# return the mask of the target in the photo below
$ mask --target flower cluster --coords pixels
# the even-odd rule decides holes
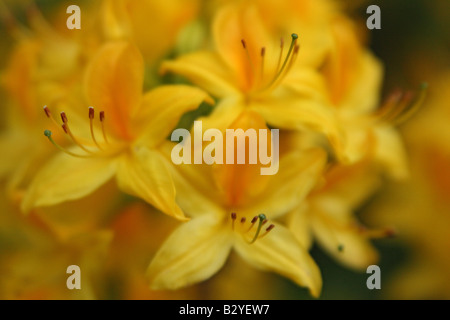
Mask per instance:
[[[406,154],[396,125],[406,120],[423,100],[423,93],[395,92],[380,103],[380,90],[383,74],[382,64],[365,46],[356,23],[346,16],[332,0],[290,0],[226,1],[174,0],[157,1],[105,0],[83,5],[81,30],[68,30],[63,22],[65,10],[57,7],[54,17],[44,17],[36,5],[28,5],[26,22],[20,22],[11,6],[1,4],[1,13],[11,44],[0,79],[5,95],[0,112],[7,121],[2,124],[0,173],[3,192],[0,239],[12,237],[7,230],[19,230],[24,236],[10,245],[19,252],[0,262],[0,266],[13,274],[2,288],[21,297],[55,297],[64,290],[56,285],[43,287],[45,277],[26,290],[24,282],[10,279],[34,279],[33,271],[14,267],[18,265],[49,271],[49,283],[68,264],[78,263],[84,272],[120,277],[128,289],[127,297],[155,298],[149,289],[181,289],[208,279],[220,271],[233,250],[252,266],[279,274],[308,289],[312,296],[319,297],[322,286],[321,270],[308,252],[315,241],[340,263],[352,269],[364,270],[379,259],[370,239],[391,236],[395,232],[389,228],[369,229],[359,222],[355,213],[380,185],[384,178],[401,179],[408,175]],[[177,127],[193,131],[194,121],[202,121],[201,134],[213,129],[224,134],[232,128],[244,144],[236,147],[231,163],[173,163],[171,155],[177,143],[170,136]],[[238,150],[250,157],[248,130],[279,130],[279,141],[268,152],[277,156],[277,172],[272,175],[260,175],[267,161],[238,161]],[[211,144],[187,146],[187,138],[182,140],[184,159],[212,147],[228,149],[210,137]],[[82,297],[95,297],[99,280],[83,283]],[[33,255],[46,255],[51,268],[34,258],[24,246],[31,242]],[[273,133],[259,138],[256,150],[261,155],[262,144],[275,139]],[[197,293],[186,291],[186,297]]]

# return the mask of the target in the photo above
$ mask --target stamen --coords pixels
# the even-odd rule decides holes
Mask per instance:
[[[91,136],[93,141],[97,147],[101,150],[103,150],[101,146],[98,143],[95,137],[93,125],[93,121],[95,116],[95,111],[93,107],[91,107],[93,106],[89,107],[89,111],[90,127]]]
[[[235,221],[237,217],[236,213],[232,212],[234,213],[231,213],[232,225],[232,230],[234,230]]]
[[[275,226],[276,225],[272,224],[267,228],[266,227],[265,233],[260,236],[259,239],[261,239],[266,236],[269,232],[275,228]]]
[[[297,46],[297,42],[298,36],[295,32],[291,36],[291,43],[289,49],[282,66],[281,67],[271,82],[268,86],[268,88],[272,87],[275,83],[280,77],[284,70],[285,70],[286,66],[290,60],[291,56],[294,51],[298,51],[298,49],[294,50]],[[280,57],[279,62],[281,62],[281,58]]]
[[[71,131],[68,123],[68,119],[65,113],[63,112],[61,112],[61,118],[63,122],[62,129],[63,127],[64,132],[69,135],[69,136],[77,146],[78,146],[83,150],[89,153],[94,153],[88,149],[81,144],[75,137]]]
[[[247,58],[249,62],[250,67],[252,74],[254,74],[254,70],[255,70],[251,57],[249,51],[247,47],[247,45],[244,39],[241,39],[241,42],[246,53]]]
[[[47,106],[44,106],[43,109],[47,117],[51,119],[52,121],[56,126],[57,127],[59,127],[59,125],[53,116],[50,110]]]
[[[261,228],[264,223],[264,221],[267,221],[266,216],[264,214],[260,214],[259,216],[258,214],[259,222],[259,223],[254,237],[250,243],[250,244],[254,243],[257,239],[261,230]]]
[[[79,155],[74,153],[62,147],[55,142],[52,137],[52,133],[50,130],[46,130],[45,129],[44,134],[54,146],[63,152],[69,155],[76,157],[82,158],[86,158],[89,156]]]
[[[264,64],[266,48],[264,47],[262,47],[261,50],[261,66],[260,75],[260,79],[262,82],[264,75]]]
[[[61,118],[63,123],[67,123],[68,121],[68,119],[65,113],[66,112],[61,112]]]
[[[403,123],[410,118],[419,110],[423,103],[426,97],[428,87],[428,83],[422,83],[420,87],[420,91],[416,100],[413,104],[408,107],[404,113],[397,117],[397,118],[394,123],[394,125],[399,125]]]
[[[246,232],[249,232],[251,230],[258,219],[258,216],[255,216],[251,221],[251,225]]]
[[[102,110],[99,114],[100,121],[102,125],[102,130],[103,136],[105,143],[109,144],[107,137],[105,129],[105,112],[103,111]]]
[[[284,49],[284,38],[280,38],[280,53],[277,65],[276,72],[278,72],[280,68]]]
[[[242,224],[246,222],[246,218],[244,217],[242,217],[240,221]]]

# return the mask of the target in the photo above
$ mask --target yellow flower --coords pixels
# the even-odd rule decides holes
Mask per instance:
[[[281,155],[279,173],[271,176],[260,176],[261,164],[185,165],[179,165],[174,175],[180,205],[193,219],[177,228],[162,246],[147,269],[152,289],[175,289],[208,279],[223,266],[232,248],[245,260],[258,268],[274,271],[308,288],[313,296],[318,296],[321,289],[321,276],[318,268],[308,253],[295,239],[288,229],[278,222],[268,222],[268,219],[276,219],[291,210],[298,205],[315,184],[325,162],[325,155],[322,150],[313,148],[305,151],[294,151]],[[256,113],[246,110],[231,124],[230,128],[253,129],[267,129],[264,119]]]
[[[324,105],[317,86],[322,82],[320,76],[313,66],[306,65],[298,61],[297,56],[301,57],[298,35],[293,33],[290,40],[279,41],[280,37],[265,25],[254,3],[245,2],[221,7],[214,18],[212,32],[215,49],[196,52],[182,56],[172,61],[165,61],[162,65],[162,72],[170,71],[184,76],[219,99],[219,103],[204,126],[224,129],[237,118],[244,109],[259,113],[269,125],[278,128],[299,130],[312,129],[324,134],[328,137],[333,145],[340,145],[340,133],[332,110]]]
[[[417,115],[401,128],[407,145],[411,161],[411,176],[406,180],[389,184],[387,188],[380,194],[377,202],[370,206],[368,218],[375,223],[386,223],[393,224],[398,230],[398,238],[407,246],[411,253],[405,263],[400,265],[392,278],[392,282],[386,288],[385,297],[397,299],[450,299],[450,257],[449,253],[450,241],[449,233],[450,227],[450,203],[449,199],[450,183],[450,148],[448,142],[450,138],[448,102],[450,98],[448,87],[450,83],[450,73],[448,69],[446,72],[431,79],[430,92],[424,106]]]
[[[175,202],[175,190],[170,173],[170,164],[165,160],[157,149],[169,134],[183,113],[196,107],[203,101],[212,102],[208,95],[196,88],[185,86],[161,86],[142,95],[142,88],[144,68],[141,55],[135,47],[125,42],[105,44],[94,59],[86,75],[86,90],[89,103],[102,111],[98,115],[92,106],[82,119],[80,113],[61,112],[62,126],[68,137],[72,139],[75,145],[67,150],[54,144],[63,151],[49,161],[36,175],[21,205],[26,212],[35,207],[52,205],[86,196],[115,176],[119,186],[123,191],[142,198],[162,211],[179,219],[184,219],[184,215]],[[50,142],[54,142],[51,131],[44,131]],[[44,108],[46,114],[55,121],[49,108]]]

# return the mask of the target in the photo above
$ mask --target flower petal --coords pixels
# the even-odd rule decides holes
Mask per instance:
[[[177,289],[208,279],[218,271],[224,264],[229,254],[232,244],[230,233],[225,229],[221,228],[220,223],[215,216],[209,215],[204,215],[182,224],[179,228],[175,230],[162,246],[153,259],[147,271],[147,275],[153,289]]]
[[[71,157],[61,152],[39,171],[30,185],[22,203],[22,210],[27,212],[35,207],[55,205],[65,201],[78,199],[90,194],[114,176],[116,169],[116,163],[114,159],[106,158],[83,158]]]
[[[319,208],[312,208],[310,213],[311,221],[311,226],[315,237],[322,247],[339,262],[348,267],[358,270],[365,270],[368,266],[377,262],[378,258],[378,253],[367,238],[359,232],[355,226],[357,224],[351,213],[343,206],[338,203],[340,202],[333,201],[333,205],[327,205],[327,211],[324,211]],[[320,210],[320,212],[313,211]]]
[[[142,91],[144,75],[144,64],[143,59],[138,49],[134,46],[126,42],[113,42],[102,47],[94,58],[87,71],[85,84],[85,88],[89,103],[100,110],[105,111],[109,126],[119,138],[130,139],[133,135],[129,121],[139,105],[142,97]]]
[[[252,205],[247,208],[241,208],[242,212],[246,212],[251,216],[255,214],[264,213],[271,219],[273,219],[287,213],[292,210],[301,203],[311,190],[315,187],[319,180],[326,161],[326,155],[324,151],[320,149],[311,149],[307,151],[297,151],[283,156],[280,161],[280,168],[278,173],[272,177],[264,191],[251,201]]]
[[[322,284],[322,280],[319,268],[305,249],[301,247],[288,229],[280,225],[276,225],[276,227],[268,234],[264,238],[256,240],[252,245],[244,241],[236,241],[235,246],[238,253],[247,261],[259,269],[274,271],[292,280],[301,286],[306,286],[314,297],[318,297],[320,293]]]
[[[175,202],[176,193],[170,170],[169,164],[159,152],[145,148],[141,148],[130,155],[125,156],[118,161],[117,177],[118,185],[123,191],[143,199],[163,212],[180,220],[187,220],[182,211]]]
[[[171,72],[184,76],[192,82],[216,97],[222,98],[239,94],[236,82],[233,75],[218,54],[209,52],[195,52],[197,53],[188,54],[180,57],[175,60],[167,61],[163,62],[160,70],[162,73]]]
[[[177,124],[181,116],[188,111],[196,109],[202,102],[206,102],[210,104],[214,104],[214,100],[205,92],[195,87],[183,85],[169,85],[158,87],[145,94],[141,105],[133,122],[142,128],[143,132],[139,138],[140,143],[144,144],[151,147],[164,140],[168,137]]]
[[[342,133],[337,121],[335,112],[317,99],[298,94],[294,91],[281,88],[263,100],[253,101],[249,107],[263,116],[268,124],[276,128],[284,129],[301,130],[311,129],[324,134],[339,155],[342,149]]]

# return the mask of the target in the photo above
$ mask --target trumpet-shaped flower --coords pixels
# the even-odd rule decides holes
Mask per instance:
[[[175,289],[208,279],[223,266],[232,248],[245,260],[260,269],[274,271],[289,278],[298,284],[309,288],[312,295],[318,296],[321,289],[321,276],[318,268],[308,253],[295,239],[288,229],[278,222],[272,221],[293,209],[315,185],[325,163],[325,153],[319,148],[304,151],[294,151],[281,155],[279,172],[272,176],[260,176],[261,164],[216,164],[212,166],[200,165],[180,165],[174,174],[180,205],[193,219],[183,224],[171,234],[155,256],[148,269],[148,275],[153,289]],[[265,122],[261,116],[253,112],[245,111],[232,123],[231,128],[253,129],[267,129]]]
[[[182,56],[172,61],[165,61],[162,66],[162,72],[173,72],[183,76],[221,100],[205,124],[208,127],[224,129],[236,119],[244,109],[259,113],[270,126],[283,129],[304,130],[311,129],[327,135],[332,145],[340,145],[340,132],[334,116],[334,111],[323,104],[319,88],[321,81],[320,74],[315,70],[316,64],[302,63],[299,34],[292,33],[290,41],[281,39],[265,25],[263,20],[253,4],[231,4],[220,9],[214,18],[212,32],[215,50],[196,52]],[[298,62],[301,67],[295,67]]]
[[[124,42],[105,44],[94,58],[86,74],[86,89],[88,100],[94,107],[87,108],[84,119],[77,117],[78,113],[61,112],[62,125],[61,132],[74,142],[71,148],[62,147],[54,141],[52,131],[46,129],[45,136],[62,151],[49,161],[36,175],[28,190],[23,202],[23,208],[26,212],[34,207],[52,205],[86,196],[115,176],[119,186],[123,191],[142,198],[162,211],[179,219],[184,219],[184,214],[175,202],[175,189],[170,173],[170,165],[158,151],[158,147],[167,137],[183,113],[196,107],[203,101],[212,102],[206,93],[196,88],[185,86],[161,86],[142,95],[142,88],[144,68],[142,57],[134,46]],[[45,114],[57,124],[50,108],[44,107]],[[101,111],[97,113],[94,108]]]

